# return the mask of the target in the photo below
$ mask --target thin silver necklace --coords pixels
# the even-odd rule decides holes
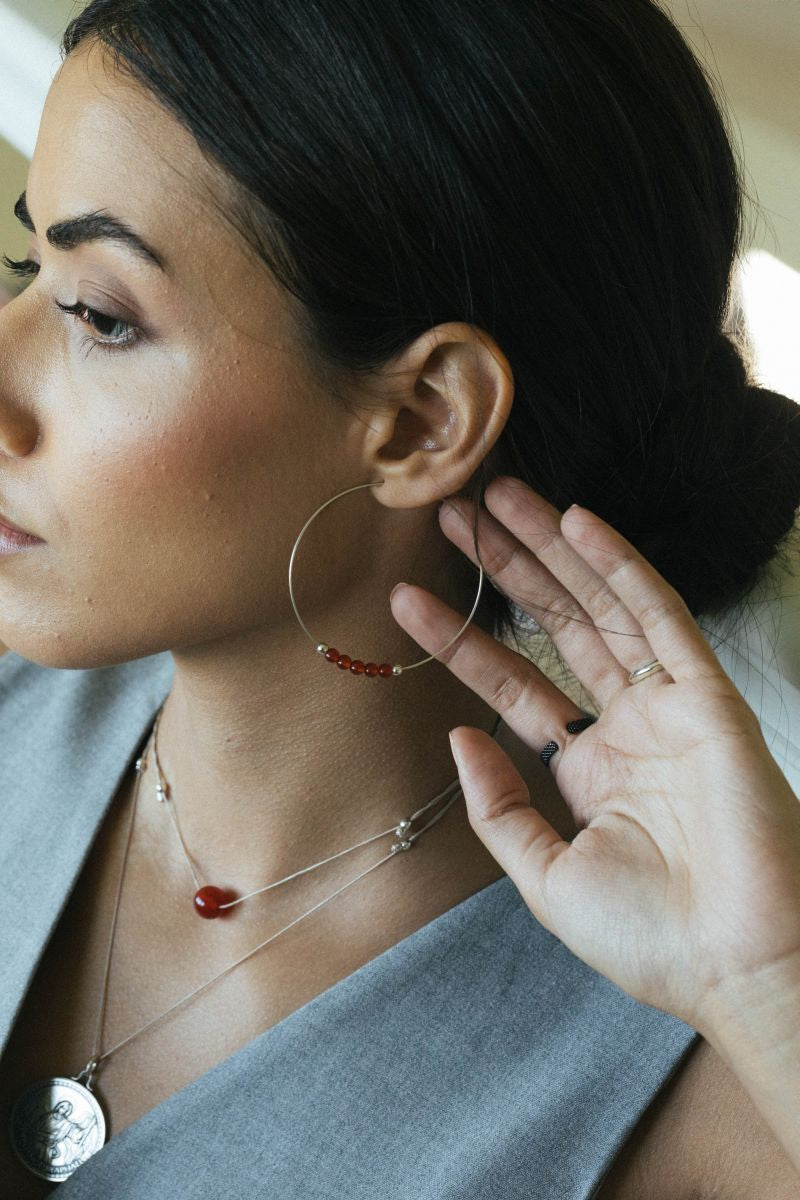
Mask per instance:
[[[180,826],[170,786],[163,773],[158,754],[158,731],[164,709],[163,705],[156,718],[152,735],[154,763],[159,777],[156,786],[157,799],[167,807],[172,824],[195,883],[194,912],[205,918],[216,918],[231,910],[237,905],[339,858],[390,833],[396,834],[400,843],[391,845],[391,853],[410,848],[410,842],[405,835],[414,819],[438,801],[447,797],[449,793],[460,790],[458,778],[423,809],[410,818],[327,858],[241,896],[212,885],[202,885],[194,860],[187,847]],[[143,771],[147,769],[146,755],[137,761],[137,770]],[[497,718],[491,736],[495,737],[501,718]]]
[[[107,1123],[102,1107],[91,1089],[100,1063],[195,997],[274,940],[400,852],[409,850],[417,839],[445,815],[460,793],[460,782],[458,778],[427,804],[397,825],[331,857],[239,898],[240,902],[316,868],[389,833],[396,835],[388,854],[215,975],[106,1051],[100,1051],[117,917],[142,778],[150,743],[154,742],[162,705],[143,755],[135,761],[136,781],[111,924],[100,1005],[94,1040],[95,1052],[77,1075],[47,1077],[29,1086],[15,1101],[10,1118],[10,1138],[15,1154],[31,1173],[50,1182],[62,1182],[105,1144]],[[415,833],[409,833],[411,823],[448,795],[447,801],[439,812]],[[159,765],[158,799],[162,800],[170,794]],[[195,878],[198,882],[170,803],[169,810]],[[490,736],[495,737],[502,719],[498,717]]]

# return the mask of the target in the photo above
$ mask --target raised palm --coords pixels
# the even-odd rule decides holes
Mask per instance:
[[[504,477],[490,484],[478,527],[481,559],[495,582],[545,628],[575,675],[598,703],[599,719],[580,733],[568,734],[564,727],[583,712],[531,662],[473,625],[439,659],[501,714],[506,723],[537,753],[552,738],[560,746],[549,765],[580,832],[566,843],[537,811],[526,785],[504,750],[484,731],[459,726],[452,740],[472,827],[517,886],[535,917],[578,956],[634,997],[702,1029],[710,999],[722,982],[800,961],[800,804],[765,744],[757,719],[723,669],[679,595],[629,543],[598,516],[580,508],[561,514],[518,479]],[[397,621],[432,654],[461,627],[465,618],[420,587],[396,592],[391,604]],[[470,514],[446,501],[441,510],[442,529],[475,563]],[[666,668],[631,685],[628,672],[655,660]]]

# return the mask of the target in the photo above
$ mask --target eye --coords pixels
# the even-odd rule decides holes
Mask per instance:
[[[68,306],[55,301],[57,307],[67,314],[74,316],[80,321],[101,334],[101,338],[86,337],[82,344],[89,344],[89,352],[95,346],[110,350],[129,348],[140,340],[140,333],[136,328],[123,320],[100,312],[78,302]],[[105,323],[109,324],[112,330],[122,328],[125,332],[113,338],[110,333],[106,334],[100,326]]]
[[[100,334],[100,338],[89,336],[83,340],[82,345],[88,345],[87,356],[95,346],[109,351],[129,349],[141,340],[142,335],[140,330],[121,319],[101,312],[83,304],[79,301],[72,305],[65,305],[55,301],[60,310],[71,315]],[[6,269],[19,276],[25,277],[38,275],[40,265],[29,259],[16,262],[3,253],[0,260]],[[116,328],[125,331],[115,338],[110,331],[104,333],[103,324],[111,325],[111,330]]]

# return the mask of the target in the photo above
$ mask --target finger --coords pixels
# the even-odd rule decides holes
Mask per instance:
[[[390,599],[390,606],[395,619],[416,641],[492,707],[527,745],[538,752],[551,740],[557,742],[561,755],[572,738],[579,736],[566,730],[567,723],[585,715],[582,710],[530,661],[472,623],[451,646],[441,650],[463,625],[465,618],[424,588],[409,584],[397,587]]]
[[[494,480],[485,493],[486,506],[530,549],[582,608],[619,667],[619,673],[610,680],[616,683],[615,691],[627,684],[630,671],[656,657],[639,622],[603,577],[577,551],[561,530],[561,512],[517,478],[505,476]],[[564,656],[570,664],[569,629],[562,635],[565,643]]]
[[[614,656],[589,615],[579,603],[538,559],[509,529],[481,507],[478,514],[477,542],[483,564],[496,586],[524,611],[531,614],[552,640],[566,663],[603,709],[627,682],[627,671]],[[472,527],[474,504],[459,497],[446,500],[440,508],[440,524],[445,534],[476,566],[480,565],[475,551]]]
[[[579,554],[618,596],[639,624],[654,654],[676,682],[680,680],[715,678],[724,674],[720,663],[680,595],[640,553],[617,531],[595,514],[578,506],[573,506],[562,516],[561,527],[564,535]]]
[[[531,798],[524,780],[505,752],[489,734],[471,727],[461,726],[450,732],[450,739],[471,827],[517,887],[526,903],[540,923],[552,931],[545,903],[547,873],[554,860],[570,846],[531,804]]]

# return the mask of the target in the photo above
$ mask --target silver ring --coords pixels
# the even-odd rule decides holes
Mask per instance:
[[[656,659],[639,668],[629,673],[628,680],[629,684],[634,684],[651,675],[665,669],[662,663]]]

